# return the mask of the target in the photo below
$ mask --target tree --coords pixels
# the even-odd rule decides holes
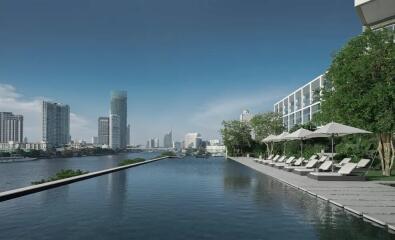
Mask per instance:
[[[368,30],[362,34],[352,39],[335,55],[331,65],[326,76],[329,84],[323,91],[323,95],[321,112],[317,118],[325,122],[336,121],[374,132],[378,140],[378,151],[381,161],[381,166],[383,175],[390,176],[394,161],[395,152],[394,147],[395,117],[395,51],[394,34],[386,30],[375,32]]]
[[[252,128],[255,134],[255,140],[261,144],[262,140],[271,134],[276,135],[280,134],[284,129],[284,128],[281,115],[277,113],[271,112],[268,112],[264,113],[258,114],[253,117],[250,122]],[[273,152],[273,143],[271,147],[266,143],[265,143],[268,150],[270,154]]]
[[[252,128],[255,134],[255,139],[259,142],[260,142],[265,138],[271,134],[276,135],[280,134],[284,129],[281,115],[277,113],[271,112],[268,112],[264,113],[258,114],[253,117],[250,122]]]
[[[229,154],[232,155],[242,155],[250,149],[253,141],[251,135],[251,127],[247,123],[234,120],[231,121],[223,121],[223,127],[221,130],[222,138]]]

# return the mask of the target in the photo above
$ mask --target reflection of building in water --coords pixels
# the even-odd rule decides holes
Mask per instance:
[[[103,177],[104,180],[106,180],[106,184],[107,194],[109,196],[108,200],[111,206],[111,208],[109,208],[110,212],[109,214],[117,216],[122,216],[126,211],[124,210],[126,197],[127,197],[127,171],[118,171],[120,172],[116,172],[109,174],[108,174],[106,178]],[[99,185],[102,186],[103,182]]]

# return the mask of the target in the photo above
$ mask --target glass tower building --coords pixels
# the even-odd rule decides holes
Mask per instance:
[[[52,147],[61,146],[68,144],[70,140],[70,109],[68,105],[64,105],[59,103],[55,103],[43,101],[42,106],[42,140],[50,146]]]
[[[126,149],[127,143],[127,92],[125,91],[112,91],[111,94],[110,117],[110,143],[111,146],[111,142],[117,143],[119,142],[119,148],[122,149]],[[111,119],[111,115],[117,115],[119,119],[119,126],[117,122],[116,126],[111,124],[112,123]],[[111,134],[116,132],[117,134],[118,130],[111,128],[116,128],[119,127],[119,132],[119,136],[112,136]],[[113,121],[114,123],[118,121]],[[118,139],[115,138],[119,138],[118,142]]]

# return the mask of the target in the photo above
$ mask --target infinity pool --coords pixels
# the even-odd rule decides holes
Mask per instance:
[[[301,239],[392,239],[393,235],[344,212],[343,210],[298,191],[233,161],[220,158],[201,159],[186,158],[164,160],[115,173],[99,177],[0,203],[0,239],[167,239]]]

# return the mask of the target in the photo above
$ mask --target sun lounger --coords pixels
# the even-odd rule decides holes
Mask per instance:
[[[259,160],[258,162],[262,164],[271,163],[269,162],[277,161],[280,157],[280,155],[277,155],[275,156],[271,159]]]
[[[348,163],[346,164],[340,168],[338,172],[313,172],[308,174],[308,177],[320,181],[363,181],[365,180],[365,176],[357,175],[353,174],[353,171],[356,169],[357,165],[356,163]]]
[[[282,157],[277,160],[278,161],[273,161],[265,164],[268,164],[266,165],[272,166],[277,163],[281,163],[285,161],[286,157],[287,156],[282,156]]]
[[[329,157],[325,155],[323,155],[323,157],[322,155],[318,161],[318,163],[322,163],[328,160]]]
[[[295,169],[311,169],[315,167],[317,165],[318,161],[317,159],[313,159],[309,161],[308,162],[305,166],[285,166],[283,169],[290,172],[294,170]]]
[[[273,153],[272,155],[268,155],[270,156],[266,159],[264,160],[270,160],[274,157]],[[261,160],[263,160],[261,157],[260,158],[256,158],[255,161],[258,162]]]
[[[369,167],[369,163],[372,161],[369,159],[361,159],[357,164],[356,168],[353,171],[353,173],[363,173],[367,171]]]
[[[317,155],[313,154],[315,155],[312,155],[309,159],[305,159],[304,158],[303,163],[307,163],[311,160],[317,159]]]
[[[299,175],[305,176],[306,175],[309,173],[316,171],[316,169],[308,168],[302,169],[304,168],[296,168],[298,169],[294,169],[293,172]],[[332,163],[333,165],[332,161],[326,161],[322,163],[318,169],[318,171],[326,172],[331,170]]]
[[[284,167],[285,166],[292,164],[292,163],[295,159],[295,157],[293,156],[289,158],[285,161],[285,164],[284,162],[280,163],[275,163],[273,166],[280,169]]]
[[[340,168],[351,161],[351,158],[344,158],[342,161],[337,164],[334,164],[335,168]]]

